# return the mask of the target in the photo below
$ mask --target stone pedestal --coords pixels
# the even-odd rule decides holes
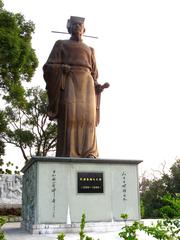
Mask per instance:
[[[23,190],[22,215],[23,219],[22,224],[24,228],[32,233],[41,233],[70,232],[79,231],[79,224],[82,214],[86,213],[86,227],[92,230],[104,227],[107,231],[108,226],[112,231],[120,220],[120,215],[124,213],[128,214],[128,220],[135,220],[140,219],[140,206],[138,180],[138,164],[142,161],[130,160],[113,160],[105,159],[73,158],[47,157],[34,157],[23,169]]]

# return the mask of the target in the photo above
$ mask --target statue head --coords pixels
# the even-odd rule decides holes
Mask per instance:
[[[81,32],[82,35],[85,31],[84,24],[84,22],[85,18],[75,16],[71,16],[69,20],[68,18],[67,25],[67,29],[70,34],[74,34],[77,28],[77,25],[78,27]]]

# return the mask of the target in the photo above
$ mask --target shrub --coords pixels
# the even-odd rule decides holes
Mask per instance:
[[[0,217],[0,240],[5,240],[5,236],[3,230],[2,232],[2,227],[6,222],[6,220],[4,218]]]
[[[0,215],[2,216],[6,216],[10,215],[15,216],[21,216],[21,208],[15,208],[11,207],[13,208],[0,208]]]

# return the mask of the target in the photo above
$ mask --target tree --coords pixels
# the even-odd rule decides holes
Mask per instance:
[[[21,108],[21,111],[27,105],[26,101],[25,90],[23,83],[26,82],[30,82],[35,71],[38,65],[38,60],[36,56],[35,51],[31,45],[32,34],[34,33],[35,27],[34,23],[31,21],[26,21],[23,15],[19,13],[14,14],[14,13],[6,11],[2,0],[0,0],[0,91],[1,103],[4,99],[4,101],[9,103],[9,107]],[[8,107],[5,113],[2,109],[0,112],[0,156],[1,166],[3,163],[2,157],[5,153],[5,142],[2,137],[6,135],[7,131],[9,131],[9,138],[12,130],[8,129],[9,126],[8,121],[8,117],[6,120],[6,115],[8,112]],[[21,133],[17,131],[16,138],[20,137]],[[15,137],[12,133],[12,142]],[[25,132],[22,137],[25,138]],[[24,139],[20,140],[23,141]]]
[[[163,201],[165,205],[160,209],[160,211],[163,217],[174,218],[180,218],[180,194],[176,194],[176,196],[172,196],[171,194],[167,194],[163,196],[162,201]]]
[[[161,200],[163,196],[166,192],[166,185],[164,184],[162,179],[157,179],[159,180],[151,180],[149,183],[149,187],[145,192],[141,192],[141,199],[143,203],[144,209],[144,217],[147,218],[155,218],[159,217],[159,210],[163,205],[162,201]]]
[[[180,193],[180,159],[177,159],[175,163],[174,163],[170,169],[171,175],[172,180],[174,185],[174,192],[176,193]]]
[[[2,156],[6,155],[5,154],[5,144],[1,138],[0,139],[0,174],[5,174],[3,173],[11,174],[12,172],[11,168],[14,164],[10,162],[6,163],[6,165],[4,168],[4,162]],[[1,137],[1,133],[4,132],[7,126],[7,124],[4,118],[2,111],[0,111],[0,135]],[[14,174],[15,172],[15,174],[19,174],[19,171],[17,166],[15,166]]]
[[[22,83],[25,81],[29,82],[34,74],[35,70],[38,65],[38,61],[34,50],[31,45],[31,40],[35,27],[32,21],[25,21],[24,16],[18,13],[16,14],[7,11],[3,8],[3,4],[2,0],[0,0],[0,88],[3,89],[3,97],[5,100],[14,104],[23,104],[24,100],[24,94],[25,90]]]
[[[144,210],[144,217],[147,218],[157,218],[162,217],[162,213],[166,211],[171,217],[177,215],[176,212],[175,208],[176,204],[174,203],[178,202],[179,204],[179,200],[177,199],[177,195],[180,191],[180,160],[177,160],[172,166],[170,169],[169,174],[166,174],[164,171],[159,179],[155,178],[151,180],[148,179],[144,177],[143,176],[142,180],[140,184],[141,200],[143,204]]]
[[[27,162],[32,155],[46,156],[49,151],[54,151],[56,144],[56,128],[57,130],[56,122],[49,122],[46,112],[47,104],[47,96],[46,92],[38,87],[34,87],[26,91],[25,96],[25,100],[26,104],[22,107],[8,103],[8,104],[3,112],[3,109],[0,113],[2,117],[5,127],[4,131],[0,132],[1,139],[6,143],[12,144],[20,149],[26,162]]]
[[[0,139],[0,166],[4,165],[3,164],[3,161],[2,156],[4,156],[5,152],[5,145],[1,138]],[[0,133],[4,131],[6,128],[6,122],[4,120],[3,115],[0,110]]]

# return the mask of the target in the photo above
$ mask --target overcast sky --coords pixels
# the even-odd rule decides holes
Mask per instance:
[[[95,48],[96,55],[99,72],[99,83],[110,82],[110,88],[104,91],[101,98],[101,119],[100,124],[97,129],[97,136],[100,158],[130,159],[143,160],[144,162],[139,166],[141,171],[161,168],[161,163],[166,162],[168,167],[172,165],[176,158],[180,157],[180,13],[180,0],[110,0],[103,1],[91,0],[55,0],[51,1],[23,0],[4,0],[5,9],[15,12],[20,12],[25,16],[26,20],[32,20],[36,26],[36,31],[33,37],[33,47],[36,51],[39,62],[39,66],[33,79],[33,83],[45,87],[44,81],[42,75],[42,67],[46,60],[54,44],[57,39],[65,39],[69,36],[51,33],[52,30],[62,31],[66,31],[66,22],[70,15],[85,17],[86,34],[91,35],[98,36],[99,40],[84,38],[84,42]],[[16,159],[22,159],[21,155],[17,154]],[[13,160],[9,152],[7,158]]]

